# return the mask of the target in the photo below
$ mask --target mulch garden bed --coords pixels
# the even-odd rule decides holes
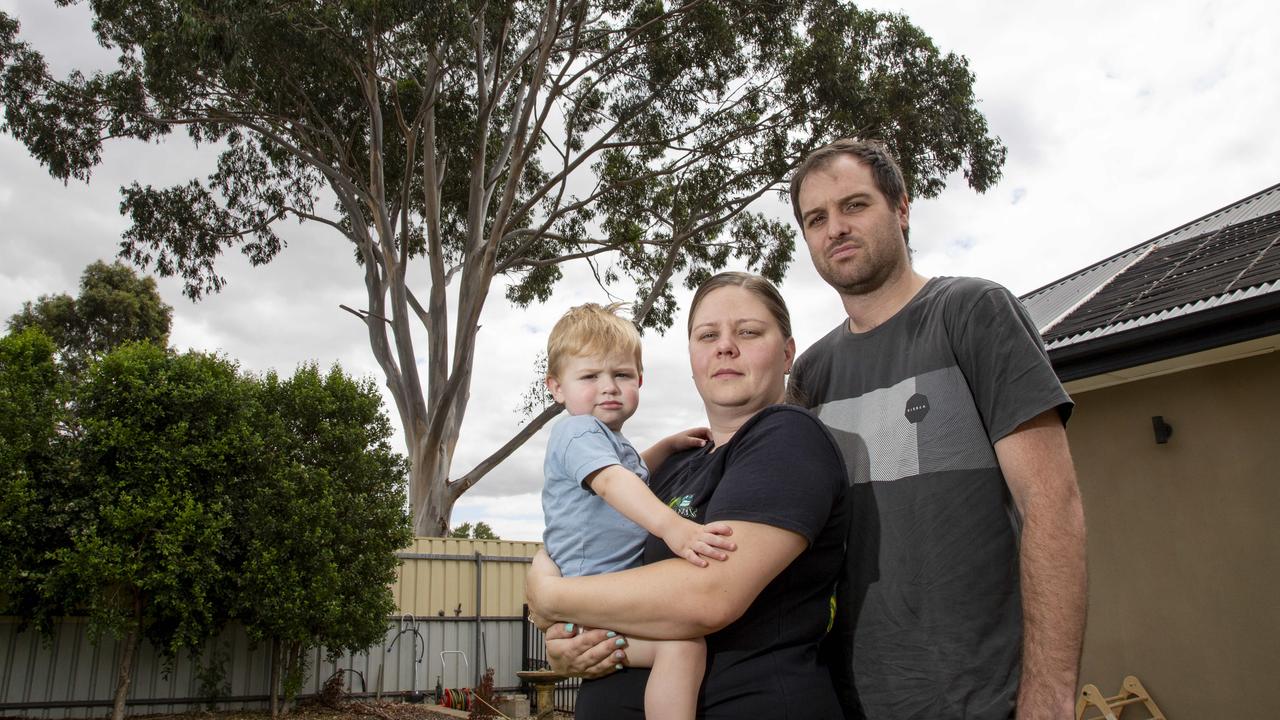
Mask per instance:
[[[431,705],[402,702],[346,701],[336,708],[312,701],[304,702],[285,716],[282,720],[456,720],[467,715],[458,711],[446,713]],[[128,720],[270,720],[269,711],[195,711],[176,714],[128,715]],[[556,713],[558,720],[572,720],[572,715]],[[0,716],[0,720],[20,720],[15,717]],[[96,717],[109,717],[109,711]]]
[[[304,704],[290,711],[282,720],[458,720],[458,715],[439,712],[430,705],[399,702],[369,702],[345,702],[341,708],[332,708],[317,704]],[[173,714],[128,714],[128,720],[270,720],[270,713],[266,710],[237,710],[233,711],[195,711]],[[99,718],[110,718],[109,711],[92,716]],[[12,716],[0,716],[0,720],[21,720]]]

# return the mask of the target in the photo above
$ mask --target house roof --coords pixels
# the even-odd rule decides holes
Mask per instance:
[[[1223,318],[1237,318],[1264,308],[1280,307],[1280,183],[1022,296],[1056,366],[1062,357],[1080,358],[1097,351],[1139,341],[1148,342],[1161,332],[1207,325],[1221,328]],[[1276,313],[1268,311],[1267,317],[1275,319]]]

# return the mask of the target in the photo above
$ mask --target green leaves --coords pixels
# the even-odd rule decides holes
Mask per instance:
[[[120,254],[141,267],[153,266],[161,276],[179,275],[185,278],[184,293],[195,301],[205,293],[220,291],[225,281],[215,270],[214,261],[224,247],[232,247],[246,235],[257,236],[257,241],[244,249],[256,265],[265,262],[279,251],[282,242],[265,224],[242,230],[243,225],[233,213],[220,205],[214,195],[197,181],[193,180],[185,185],[158,190],[150,186],[143,188],[136,183],[122,190],[121,208],[135,223],[125,232]]]
[[[468,539],[489,540],[496,540],[500,539],[486,522],[480,521],[473,526],[470,522],[463,523],[449,532],[449,537]]]
[[[537,44],[545,5],[518,1],[484,4],[483,22],[473,26],[471,5],[453,2],[166,2],[94,2],[95,30],[103,42],[121,50],[121,67],[113,73],[52,79],[42,57],[19,39],[16,20],[0,18],[1,102],[5,107],[5,130],[22,140],[56,177],[87,179],[107,136],[151,139],[178,126],[199,141],[231,140],[210,179],[160,190],[137,182],[123,191],[122,211],[133,219],[121,253],[140,266],[185,277],[191,298],[222,289],[214,264],[224,250],[239,244],[255,263],[270,262],[281,246],[270,226],[289,215],[310,216],[323,184],[359,202],[342,205],[333,226],[377,225],[370,204],[385,212],[408,203],[407,229],[416,255],[425,252],[426,195],[437,191],[445,247],[502,219],[501,235],[544,222],[577,230],[517,249],[514,236],[496,252],[518,287],[509,294],[519,304],[545,298],[559,275],[543,269],[602,244],[632,257],[625,274],[640,285],[653,284],[652,263],[638,261],[636,233],[659,255],[682,242],[698,277],[704,274],[693,247],[720,243],[720,222],[729,222],[766,188],[777,189],[807,149],[840,136],[879,137],[897,152],[913,196],[934,196],[951,173],[962,168],[971,186],[983,191],[998,179],[1005,152],[977,109],[965,58],[939,53],[928,36],[904,16],[865,10],[838,0],[669,4],[650,2],[602,6],[595,15],[567,14],[554,20],[550,70],[530,100],[546,102],[547,121],[527,142],[585,160],[601,191],[586,197],[556,191],[545,152],[526,156],[516,206],[534,204],[511,218],[497,218],[493,195],[477,199],[468,180],[474,159],[484,157],[483,173],[507,181],[502,141],[517,120],[521,83],[533,80],[516,50]],[[429,141],[447,169],[438,189],[423,187],[418,159]],[[510,84],[481,88],[474,73],[477,52],[495,76],[513,72]],[[776,254],[789,254],[790,237],[769,235]],[[719,253],[707,252],[705,271],[719,270]],[[602,133],[613,136],[608,148],[592,146]],[[701,219],[714,227],[688,235]],[[433,117],[432,135],[424,135],[427,112]]]
[[[904,15],[862,10],[835,0],[817,0],[808,7],[806,21],[811,31],[783,66],[786,90],[802,102],[802,113],[816,141],[852,136],[882,139],[894,151],[905,176],[911,197],[933,197],[941,191],[949,174],[963,168],[970,187],[982,192],[997,182],[1007,151],[997,138],[991,137],[973,92],[974,78],[964,57],[940,53],[930,38]]]
[[[88,181],[93,168],[100,163],[104,138],[123,137],[151,140],[170,132],[169,126],[154,119],[148,111],[148,98],[136,61],[126,53],[117,72],[87,75],[75,70],[62,80],[52,77],[42,56],[18,38],[19,23],[0,11],[0,105],[4,105],[4,118],[0,128],[24,143],[35,158],[48,167],[51,175],[64,181],[73,178]]]
[[[158,647],[170,652],[197,645],[217,631],[226,612],[218,597],[231,569],[220,562],[232,520],[230,510],[241,488],[252,483],[260,444],[253,424],[252,381],[240,376],[233,362],[196,352],[180,355],[154,345],[141,343],[123,346],[94,366],[77,394],[82,431],[77,450],[91,508],[78,524],[70,545],[60,549],[49,583],[85,605],[96,628],[121,636],[134,620],[133,603],[142,605],[141,631]]]
[[[127,342],[151,341],[162,345],[166,343],[171,323],[172,308],[160,298],[154,278],[137,276],[130,268],[118,263],[95,262],[87,267],[81,277],[79,297],[73,298],[67,295],[42,296],[35,302],[24,303],[23,309],[8,320],[9,329],[15,333],[30,327],[38,327],[56,344],[60,359],[66,370],[74,376],[81,374],[92,359]]]
[[[10,606],[35,620],[42,548],[59,535],[57,527],[61,514],[55,504],[48,502],[50,486],[66,468],[64,449],[56,431],[62,418],[65,385],[54,361],[55,344],[37,327],[0,337],[0,613],[9,613],[3,606],[6,597]]]
[[[288,381],[269,374],[258,389],[261,406],[272,410],[262,417],[266,479],[252,488],[236,512],[241,555],[237,586],[236,612],[252,636],[301,643],[305,647],[324,645],[334,653],[363,650],[385,634],[385,619],[395,611],[389,590],[398,563],[393,554],[412,540],[404,504],[405,460],[390,450],[391,426],[381,410],[381,396],[371,381],[353,381],[336,366],[323,375],[315,365],[303,365]]]
[[[40,328],[30,327],[0,338],[0,473],[23,472],[32,457],[39,454],[55,435],[61,407],[63,384],[54,360],[55,345]]]
[[[322,375],[315,366],[303,366],[291,379],[246,376],[230,359],[199,353],[180,354],[151,343],[128,343],[94,360],[73,382],[74,419],[67,414],[64,377],[55,363],[55,344],[34,326],[0,339],[0,594],[8,603],[0,612],[16,613],[46,629],[49,617],[66,612],[86,614],[94,630],[124,638],[136,631],[168,655],[199,646],[233,617],[240,618],[255,636],[356,653],[381,638],[394,605],[389,589],[398,562],[394,554],[411,540],[404,504],[405,460],[390,449],[391,426],[373,381],[349,379],[337,366]]]
[[[336,231],[368,291],[370,348],[385,374],[412,453],[432,466],[413,468],[412,495],[420,532],[443,532],[453,501],[483,474],[453,475],[452,456],[466,408],[476,336],[493,281],[507,282],[507,299],[520,306],[549,299],[567,262],[590,261],[601,284],[635,286],[641,325],[663,331],[678,311],[670,282],[693,285],[735,259],[779,280],[794,252],[794,229],[758,216],[754,201],[783,187],[807,151],[841,136],[882,138],[896,152],[913,196],[934,196],[957,170],[980,192],[997,181],[1006,151],[978,111],[965,58],[939,52],[927,35],[901,15],[864,10],[845,0],[553,3],[513,0],[476,3],[453,0],[203,0],[93,0],[94,29],[103,44],[120,50],[119,66],[108,73],[52,78],[42,57],[19,39],[16,22],[0,14],[0,95],[5,125],[55,177],[87,179],[109,138],[157,139],[179,127],[195,142],[225,142],[227,148],[206,177],[163,189],[140,180],[123,189],[121,209],[131,220],[120,254],[135,264],[182,277],[192,299],[224,288],[217,262],[233,247],[260,265],[276,258],[282,245],[274,227],[289,217]],[[415,349],[413,323],[421,321],[429,348]],[[405,360],[427,357],[426,370]]]

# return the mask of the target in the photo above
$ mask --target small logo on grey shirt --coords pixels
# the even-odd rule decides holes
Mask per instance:
[[[915,393],[906,401],[904,416],[911,424],[916,424],[922,421],[927,415],[930,409],[928,397],[920,393]]]

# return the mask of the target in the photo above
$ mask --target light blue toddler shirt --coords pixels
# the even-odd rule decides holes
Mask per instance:
[[[621,465],[637,475],[647,484],[648,472],[639,453],[625,437],[613,431],[591,414],[563,418],[553,428],[545,456],[542,501],[545,520],[544,542],[547,552],[565,576],[593,575],[631,568],[639,564],[647,532],[612,508],[584,484],[584,480],[595,471],[611,465]]]

